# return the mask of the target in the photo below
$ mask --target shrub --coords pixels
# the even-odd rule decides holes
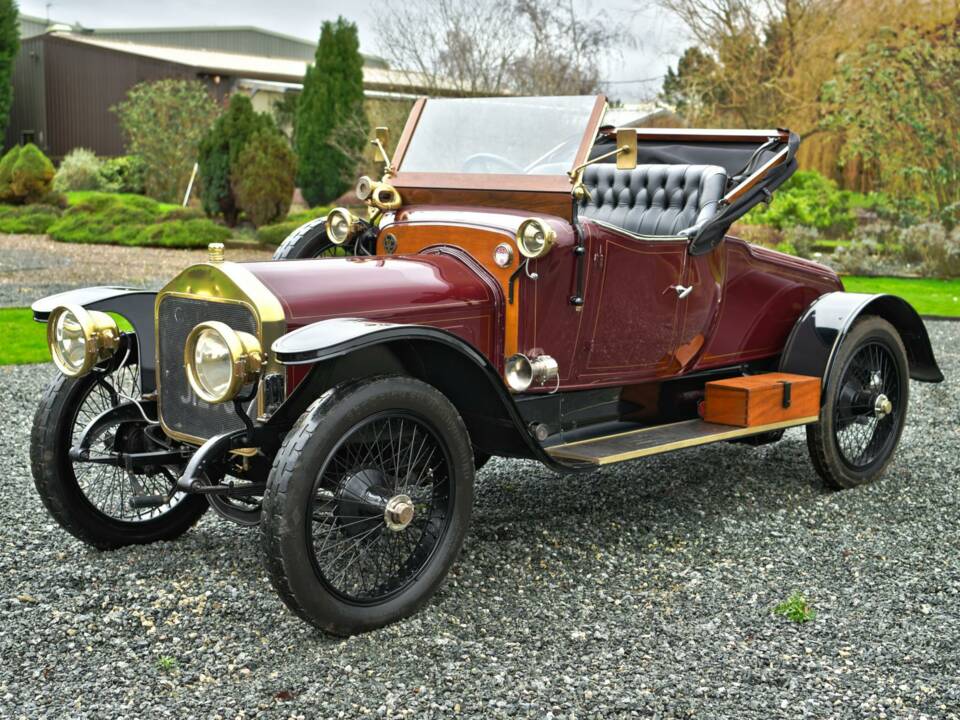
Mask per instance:
[[[284,136],[274,128],[259,131],[253,134],[237,158],[232,171],[231,180],[237,204],[256,227],[266,225],[286,216],[290,207],[295,186],[296,159]]]
[[[297,108],[295,134],[295,150],[300,163],[298,180],[305,199],[311,205],[334,200],[346,191],[355,180],[356,169],[362,160],[369,129],[364,109],[363,59],[360,53],[356,26],[339,17],[336,22],[325,22],[322,27],[313,65],[308,66]]]
[[[794,250],[793,254],[802,258],[812,258],[817,244],[820,240],[820,233],[814,228],[802,226],[784,228],[784,242],[790,244]]]
[[[53,185],[54,189],[59,192],[90,190],[102,190],[103,183],[101,175],[102,164],[93,151],[83,148],[76,148],[66,155],[56,173]]]
[[[200,219],[205,217],[203,211],[194,207],[175,207],[163,211],[162,218],[163,221]]]
[[[114,199],[109,196],[92,198],[69,208],[58,221],[49,228],[49,234],[56,240],[65,242],[86,243],[135,244],[134,239],[143,228],[154,223],[159,218],[159,211],[137,206]]]
[[[236,94],[231,97],[229,108],[220,116],[200,143],[199,158],[201,185],[200,197],[207,215],[222,215],[229,226],[236,225],[239,209],[231,179],[238,157],[252,136],[259,131],[274,128],[270,115],[255,113],[249,98],[242,94]]]
[[[893,275],[902,275],[910,269],[899,250],[898,239],[898,228],[890,223],[880,221],[854,229],[849,245],[838,247],[830,256],[824,256],[823,261],[839,272],[849,274],[876,275],[884,274]]]
[[[746,224],[759,224],[781,229],[799,226],[811,227],[826,233],[835,235],[849,233],[858,224],[858,215],[868,213],[876,217],[885,217],[894,213],[886,197],[879,193],[861,194],[837,189],[837,184],[815,171],[798,171],[774,194],[772,202],[768,206],[760,205],[750,211],[741,221]]]
[[[0,160],[0,201],[5,202],[12,202],[15,200],[11,186],[12,178],[12,170],[20,154],[21,146],[15,144]]]
[[[319,206],[308,211],[290,214],[285,221],[260,227],[256,230],[256,237],[259,242],[269,245],[278,246],[292,232],[305,223],[315,218],[324,216],[329,212],[330,208],[326,206]]]
[[[102,164],[100,171],[102,187],[103,191],[118,193],[131,193],[142,194],[146,192],[145,183],[146,166],[142,159],[135,155],[129,155],[106,159]]]
[[[160,203],[148,197],[134,194],[111,193],[90,191],[92,192],[77,192],[69,194],[73,201],[73,206],[84,212],[95,212],[117,206],[131,209],[144,211],[150,214],[153,218],[158,219],[166,212],[180,208],[179,206]]]
[[[303,223],[299,221],[285,221],[283,222],[269,225],[265,225],[257,229],[256,234],[256,239],[260,242],[264,244],[276,246],[283,242],[286,237]]]
[[[126,99],[113,108],[117,115],[126,140],[128,152],[141,157],[145,168],[145,188],[148,195],[161,201],[177,201],[186,189],[198,151],[201,139],[213,124],[219,112],[218,106],[201,82],[193,80],[164,79],[159,81],[140,83],[129,91]]]
[[[138,195],[89,192],[73,194],[74,204],[48,228],[48,232],[53,239],[65,242],[98,244],[143,245],[166,247],[204,247],[211,242],[221,242],[230,237],[229,230],[204,218],[198,209],[172,207]]]
[[[10,191],[16,201],[26,203],[38,202],[49,196],[52,190],[52,182],[55,175],[55,170],[51,162],[36,145],[29,143],[22,147],[11,169]]]
[[[901,230],[899,238],[901,255],[908,262],[917,263],[922,274],[928,277],[960,277],[960,228],[955,227],[950,231],[942,224],[935,222],[927,222]]]
[[[7,206],[0,206],[0,233],[17,234],[45,234],[49,228],[60,216],[61,212],[58,208],[41,204],[35,204],[21,207]]]
[[[211,242],[223,242],[231,237],[231,232],[228,228],[217,224],[205,218],[193,218],[166,221],[145,227],[135,236],[129,244],[150,246],[188,248],[193,247],[205,248]]]

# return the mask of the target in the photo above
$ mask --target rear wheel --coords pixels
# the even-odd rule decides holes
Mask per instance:
[[[88,423],[99,414],[123,401],[123,396],[139,397],[139,368],[127,365],[108,376],[96,371],[77,379],[58,374],[45,392],[35,417],[31,438],[31,468],[37,490],[46,508],[62,527],[79,539],[101,550],[176,538],[196,523],[208,506],[204,497],[187,495],[175,489],[179,469],[161,466],[134,473],[112,463],[73,461],[68,453]],[[104,428],[92,439],[91,460],[104,460],[117,453],[162,450],[163,433],[150,436],[145,422],[123,422]]]
[[[879,317],[870,317],[859,320],[842,342],[824,388],[825,399],[818,424],[807,426],[807,441],[814,467],[827,484],[836,488],[850,488],[873,481],[883,473],[893,456],[905,424],[909,394],[907,357],[901,338],[893,326]]]
[[[474,456],[464,424],[453,405],[433,387],[408,377],[384,377],[340,386],[313,405],[290,432],[274,462],[264,499],[261,533],[265,562],[273,584],[287,606],[302,618],[332,634],[343,635],[374,629],[409,615],[424,605],[439,587],[458,554],[468,527],[472,503]]]

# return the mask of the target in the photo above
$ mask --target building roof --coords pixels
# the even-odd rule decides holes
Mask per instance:
[[[85,31],[102,38],[159,46],[179,47],[303,59],[312,59],[318,46],[315,41],[259,27],[246,25],[226,26],[208,26],[142,27],[100,27]],[[378,56],[362,54],[365,65],[388,68],[387,61]],[[238,42],[238,37],[261,37],[260,43]],[[258,52],[257,44],[272,48],[266,52]]]
[[[261,56],[188,48],[153,45],[117,40],[109,40],[86,34],[55,32],[51,36],[69,41],[87,44],[119,52],[185,65],[207,73],[257,79],[266,79],[301,84],[309,63],[305,60]],[[372,89],[418,91],[425,86],[423,79],[415,73],[378,67],[364,66],[364,88]]]

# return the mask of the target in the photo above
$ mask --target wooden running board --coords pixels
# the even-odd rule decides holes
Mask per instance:
[[[759,434],[785,428],[810,424],[819,421],[817,415],[752,427],[740,427],[710,423],[697,419],[646,428],[549,447],[545,450],[554,458],[594,464],[599,466],[658,454],[680,449]]]

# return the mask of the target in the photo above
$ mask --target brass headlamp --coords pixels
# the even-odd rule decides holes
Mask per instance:
[[[335,245],[342,245],[355,237],[361,229],[362,226],[359,218],[345,208],[339,207],[330,211],[326,217],[325,224],[327,239]]]
[[[195,393],[204,401],[213,404],[223,403],[235,398],[245,386],[254,382],[258,379],[264,360],[262,349],[257,338],[247,332],[237,331],[220,321],[208,321],[196,325],[188,336],[184,351],[184,359],[188,380]]]
[[[103,312],[88,310],[79,305],[68,304],[56,307],[50,314],[47,323],[47,340],[55,366],[64,374],[71,377],[78,377],[89,373],[96,364],[110,357],[119,347],[120,333],[117,323],[111,316]]]

